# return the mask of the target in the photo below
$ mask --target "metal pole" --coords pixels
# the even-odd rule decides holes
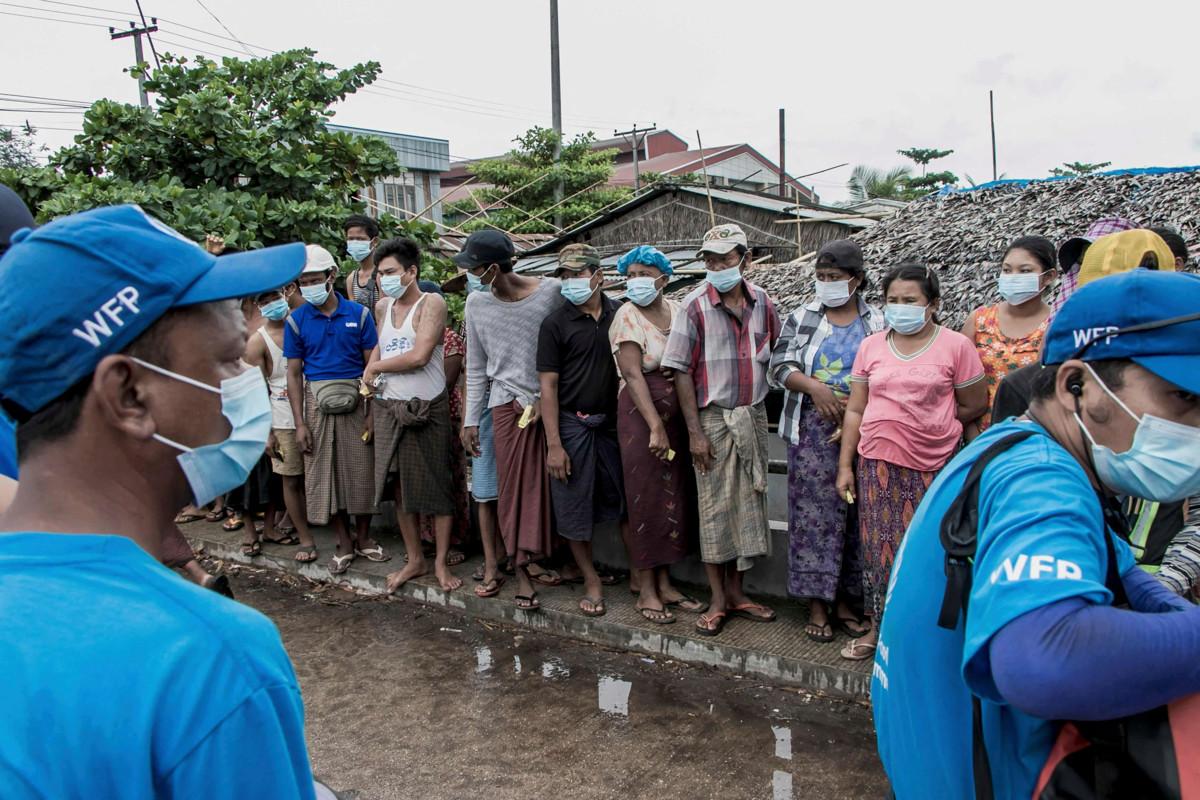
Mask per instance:
[[[562,139],[562,124],[561,91],[559,56],[558,0],[550,0],[550,37],[551,59],[552,123],[555,135],[554,161],[557,165],[561,159]],[[556,202],[561,201],[564,194],[564,182],[561,175],[556,182],[554,198]],[[561,230],[563,222],[561,210],[555,214],[555,226]]]
[[[779,108],[779,188],[778,192],[780,197],[786,197],[785,144],[785,109]]]
[[[993,181],[998,180],[997,158],[996,151],[995,114],[994,113],[994,92],[989,89],[989,101],[991,134],[992,154],[993,170]]]
[[[634,131],[633,138],[633,161],[635,184],[635,192],[640,190],[639,152],[640,148],[636,131],[637,127],[635,122],[632,127]]]

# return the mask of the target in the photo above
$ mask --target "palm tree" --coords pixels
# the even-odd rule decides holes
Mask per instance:
[[[865,165],[856,165],[847,184],[851,200],[862,201],[877,198],[900,200],[907,200],[903,179],[911,176],[911,168],[906,166],[897,166],[886,172],[881,169]]]

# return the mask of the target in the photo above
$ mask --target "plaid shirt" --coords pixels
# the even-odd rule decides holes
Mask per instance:
[[[758,404],[764,400],[768,391],[767,368],[772,349],[780,334],[780,321],[772,301],[764,290],[744,280],[745,304],[740,313],[725,306],[715,288],[706,283],[688,295],[674,321],[662,361],[662,367],[690,373],[695,383],[698,407],[703,408],[712,405],[727,409]]]
[[[785,389],[783,407],[778,427],[779,436],[787,442],[798,445],[799,427],[807,395],[786,390],[785,384],[789,376],[797,371],[812,376],[816,356],[822,344],[833,330],[820,301],[814,301],[789,315],[770,361],[767,377],[773,387]],[[881,331],[885,323],[881,312],[857,296],[858,311],[868,335]]]

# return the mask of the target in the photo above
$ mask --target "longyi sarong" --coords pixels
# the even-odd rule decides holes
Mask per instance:
[[[305,484],[308,521],[315,525],[326,525],[337,512],[345,511],[353,515],[371,515],[376,514],[373,446],[362,439],[366,426],[365,404],[360,403],[356,410],[348,414],[328,415],[319,410],[310,387],[305,387],[305,420],[312,437],[312,452],[305,454]]]
[[[655,409],[665,425],[670,446],[677,454],[672,461],[663,461],[649,451],[650,428],[633,401],[632,393],[626,387],[619,393],[617,426],[630,527],[630,550],[631,568],[647,569],[674,564],[682,560],[691,546],[696,528],[695,485],[685,420],[681,414],[673,380],[655,372],[644,375]]]
[[[560,411],[559,418],[560,440],[570,462],[570,474],[565,482],[551,479],[550,492],[559,536],[572,541],[591,541],[595,525],[622,519],[625,515],[622,468],[617,433],[612,419],[606,414],[581,415]]]
[[[770,556],[771,548],[767,503],[767,418],[764,404],[727,409],[711,406],[700,410],[700,426],[711,444],[713,465],[705,475],[696,470],[697,493],[700,522],[700,551],[705,563],[722,564],[736,559],[739,572],[751,569],[754,558]]]
[[[452,516],[456,510],[453,475],[452,433],[447,396],[444,392],[432,401],[375,399],[374,404],[374,479],[376,503],[397,497],[397,510],[404,513]]]
[[[516,425],[524,410],[518,401],[492,408],[495,455],[498,477],[498,497],[497,510],[499,530],[503,538],[508,556],[521,566],[550,554],[552,545],[552,528],[549,481],[545,460],[545,436],[541,423],[531,424],[522,430]]]
[[[864,612],[877,620],[881,618],[893,563],[905,532],[926,492],[936,476],[936,471],[919,471],[880,460],[860,457],[857,470],[858,504],[863,558]]]

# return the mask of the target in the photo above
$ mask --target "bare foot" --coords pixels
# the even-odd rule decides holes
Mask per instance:
[[[410,560],[403,568],[388,575],[386,581],[386,594],[393,594],[408,581],[425,575],[428,571],[426,562],[423,558],[418,560]]]
[[[463,585],[463,581],[452,573],[447,567],[435,567],[435,575],[442,589],[447,592],[455,590],[459,588]]]

